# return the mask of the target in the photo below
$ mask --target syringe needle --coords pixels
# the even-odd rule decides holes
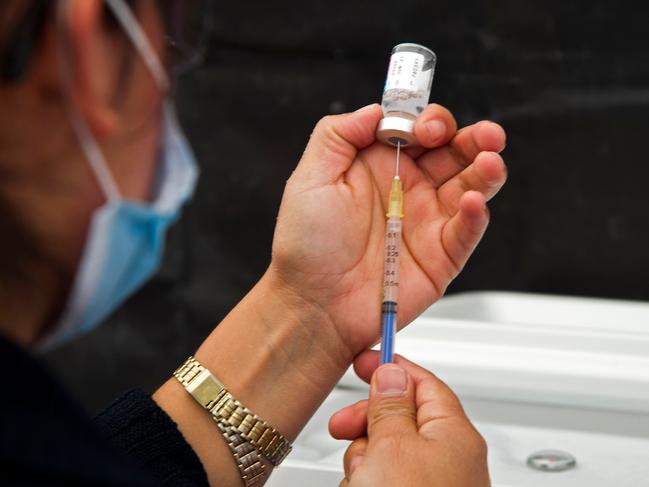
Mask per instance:
[[[396,165],[395,178],[399,178],[400,160],[400,146],[401,142],[399,139],[397,142],[396,161]]]

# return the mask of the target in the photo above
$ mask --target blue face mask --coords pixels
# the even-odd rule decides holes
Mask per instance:
[[[126,200],[121,197],[98,144],[77,112],[70,108],[70,119],[84,153],[94,171],[107,199],[106,203],[95,211],[90,224],[85,246],[72,289],[60,320],[46,339],[42,341],[41,348],[51,348],[95,327],[153,275],[159,266],[163,252],[166,230],[178,217],[182,204],[192,196],[198,175],[198,169],[192,152],[178,125],[173,105],[167,101],[163,114],[160,157],[158,161],[155,193],[151,203],[143,203]],[[151,60],[152,50],[141,47],[135,42],[149,65],[159,63],[157,57]],[[120,8],[126,8],[120,0],[112,0],[107,4],[115,4]],[[127,24],[125,31],[130,32],[140,26]],[[119,11],[116,16],[123,21],[124,11]],[[165,71],[161,69],[153,76],[157,79]]]

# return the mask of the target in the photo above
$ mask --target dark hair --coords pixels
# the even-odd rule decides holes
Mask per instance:
[[[26,8],[21,19],[16,22],[14,28],[10,32],[4,45],[0,51],[0,82],[14,82],[20,80],[26,72],[33,53],[34,47],[40,39],[44,24],[52,9],[54,2],[50,0],[33,0],[32,5]]]
[[[34,49],[40,40],[46,20],[52,15],[57,0],[31,0],[32,4],[26,8],[21,18],[15,22],[15,27],[11,30],[4,45],[0,46],[0,83],[9,83],[19,81],[26,73],[33,55]],[[109,28],[117,28],[118,24],[110,9],[105,5],[105,18]],[[3,8],[7,5],[0,5],[0,19],[4,13]],[[132,7],[136,0],[127,0],[127,4]]]

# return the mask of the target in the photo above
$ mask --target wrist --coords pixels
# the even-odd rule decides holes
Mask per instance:
[[[339,337],[328,314],[320,307],[306,299],[282,282],[271,268],[256,285],[216,328],[200,347],[195,356],[241,403],[292,442],[352,362],[352,354]],[[154,398],[178,424],[181,431],[197,453],[205,466],[211,483],[222,485],[240,485],[239,474],[225,443],[217,438],[222,434],[204,409],[199,406],[176,379],[171,379],[155,393]]]
[[[340,333],[334,319],[325,306],[311,298],[297,286],[289,284],[271,264],[269,268],[256,287],[264,297],[259,300],[259,304],[267,309],[266,302],[272,303],[285,311],[284,315],[287,319],[284,324],[293,336],[302,340],[304,346],[302,350],[307,356],[315,352],[319,355],[326,357],[332,366],[336,365],[344,371],[348,368],[357,354],[352,348],[349,343]]]
[[[304,425],[333,388],[352,361],[351,353],[342,345],[327,313],[315,304],[303,298],[286,285],[270,269],[259,282],[227,316],[196,352],[196,358],[202,363],[244,404],[292,441]]]

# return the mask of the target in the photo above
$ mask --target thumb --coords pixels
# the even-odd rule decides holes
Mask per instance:
[[[406,370],[396,364],[386,364],[379,367],[372,376],[368,411],[368,436],[370,443],[381,437],[417,431],[416,410],[414,385]]]
[[[375,141],[375,134],[378,123],[382,117],[382,110],[378,104],[371,104],[355,112],[338,115],[329,115],[321,119],[314,128],[301,161],[296,170],[312,184],[323,186],[339,179],[350,167],[358,151]]]

